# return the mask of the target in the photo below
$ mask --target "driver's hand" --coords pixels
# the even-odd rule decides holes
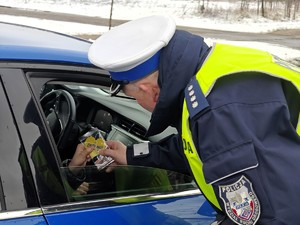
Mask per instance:
[[[93,148],[85,148],[85,147],[82,143],[78,144],[76,150],[70,163],[69,162],[69,167],[84,167],[89,160],[91,159],[90,154],[93,150]]]
[[[74,191],[73,195],[86,195],[89,190],[89,183],[85,182],[84,182]]]

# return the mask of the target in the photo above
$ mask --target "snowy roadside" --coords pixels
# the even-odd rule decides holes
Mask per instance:
[[[264,33],[279,30],[300,29],[300,20],[292,21],[272,21],[253,18],[240,21],[234,20],[224,20],[216,18],[199,18],[184,16],[180,10],[184,10],[174,4],[168,8],[157,7],[154,9],[147,7],[142,7],[136,3],[127,6],[115,7],[113,13],[113,19],[134,19],[138,17],[162,13],[166,10],[175,20],[177,25],[228,31],[234,31],[252,33]],[[27,25],[72,35],[76,36],[83,35],[100,35],[108,30],[108,26],[99,26],[88,24],[69,22],[58,21],[16,16],[0,15],[0,21]],[[47,9],[47,11],[68,13],[73,14],[94,16],[101,15],[106,18],[109,18],[109,4],[103,5],[80,4],[62,4],[58,5],[41,1],[31,0],[20,0],[8,1],[0,0],[0,5],[11,7],[25,8],[31,10],[43,10]],[[265,50],[286,60],[300,65],[300,51],[280,45],[276,45],[264,42],[235,41],[231,41],[223,39],[206,38],[205,40],[210,46],[215,42],[229,43],[236,45],[241,45]],[[172,1],[178,4],[182,4],[183,1]],[[142,1],[149,4],[152,1]],[[169,0],[164,0],[163,2],[172,2]],[[134,3],[133,0],[129,2]]]
[[[177,25],[210,29],[254,33],[265,33],[277,30],[296,29],[300,29],[300,18],[293,20],[278,20],[276,21],[255,15],[251,15],[241,19],[238,14],[240,5],[233,1],[220,0],[216,1],[212,0],[209,1],[208,9],[214,12],[210,15],[202,15],[197,12],[200,1],[184,0],[148,0],[138,1],[138,0],[114,1],[113,9],[111,12],[111,1],[81,0],[51,0],[13,0],[15,1],[0,0],[0,6],[23,8],[24,9],[45,11],[66,13],[89,16],[93,17],[110,18],[110,11],[112,14],[112,18],[117,19],[130,20],[145,16],[156,14],[171,15],[175,20]],[[257,7],[252,4],[248,7]],[[218,15],[213,15],[216,11]],[[232,14],[237,13],[237,15]]]
[[[8,16],[0,15],[0,21],[12,23],[16,23],[50,30],[57,32],[62,32],[74,36],[86,34],[84,35],[100,34],[104,32],[108,31],[108,27],[104,26],[100,26],[85,24],[58,21],[39,19],[30,18],[22,17]],[[221,39],[206,38],[205,40],[207,44],[211,45],[215,42],[229,43],[235,45],[240,45],[249,47],[253,47],[267,51],[283,59],[296,64],[300,66],[300,51],[282,46],[275,45],[267,43],[261,42],[232,41]]]

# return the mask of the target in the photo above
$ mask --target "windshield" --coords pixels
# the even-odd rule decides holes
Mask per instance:
[[[110,87],[105,86],[97,87],[90,86],[84,85],[80,86],[76,85],[64,85],[68,88],[74,90],[82,91],[86,91],[90,93],[100,94],[102,95],[109,96]],[[132,98],[128,96],[124,94],[125,93],[121,90],[117,95],[117,96],[121,97]]]

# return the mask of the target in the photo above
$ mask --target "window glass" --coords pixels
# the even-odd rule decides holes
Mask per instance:
[[[0,150],[1,154],[0,161],[0,203],[1,211],[25,209],[28,207],[35,207],[38,205],[36,200],[35,189],[33,183],[31,174],[28,163],[27,156],[20,141],[6,98],[3,90],[3,86],[0,84],[0,103],[1,107],[0,124],[0,129],[1,145]]]
[[[120,197],[140,195],[152,195],[171,194],[180,191],[185,191],[193,189],[196,187],[194,181],[188,176],[174,172],[156,168],[132,166],[117,166],[113,167],[113,171],[108,173],[104,169],[98,170],[96,166],[89,165],[83,168],[81,167],[76,168],[60,167],[64,175],[64,181],[65,187],[68,191],[69,201],[75,201],[104,199],[112,197]],[[75,173],[71,172],[75,170]]]
[[[134,100],[121,97],[110,97],[107,93],[103,91],[103,86],[99,86],[81,83],[76,84],[73,79],[72,83],[52,81],[43,86],[40,101],[48,125],[60,156],[62,166],[59,168],[63,178],[64,189],[66,190],[69,202],[105,199],[113,197],[126,197],[138,195],[169,194],[197,188],[190,177],[177,173],[156,168],[151,168],[128,166],[121,166],[115,167],[113,171],[108,174],[105,169],[98,169],[91,160],[83,167],[76,167],[68,168],[67,164],[73,157],[77,146],[82,143],[81,138],[92,129],[97,129],[100,136],[107,140],[118,140],[122,142],[126,145],[151,141],[146,138],[146,133],[151,115],[139,106]]]

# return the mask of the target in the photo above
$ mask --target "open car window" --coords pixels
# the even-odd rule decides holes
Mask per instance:
[[[181,174],[156,168],[151,168],[132,166],[117,166],[112,172],[108,173],[103,169],[99,169],[91,160],[83,167],[75,167],[76,173],[64,163],[73,158],[77,145],[82,143],[80,138],[92,128],[97,128],[105,140],[117,140],[128,146],[136,143],[157,141],[175,132],[173,131],[147,139],[146,133],[149,126],[151,114],[140,106],[134,99],[119,95],[112,98],[107,92],[110,83],[106,78],[92,72],[64,72],[39,71],[26,73],[30,79],[30,83],[39,101],[41,110],[43,111],[46,129],[53,144],[53,152],[59,166],[59,174],[53,172],[53,177],[62,180],[63,188],[66,195],[67,202],[100,201],[112,198],[122,199],[126,201],[137,195],[146,200],[155,196],[171,195],[185,190],[198,190],[192,178]],[[51,205],[51,198],[46,205]],[[54,179],[48,182],[56,183]],[[49,154],[45,154],[46,161]]]
[[[181,191],[195,190],[196,186],[193,180],[188,176],[174,172],[156,168],[133,166],[114,166],[113,171],[108,173],[105,169],[98,170],[96,166],[79,167],[75,169],[79,170],[76,177],[68,167],[62,167],[60,168],[63,175],[64,185],[68,193],[68,198],[70,202],[75,202],[79,201],[92,200],[106,199],[118,197],[132,197],[134,196],[142,198],[145,200],[153,200],[154,196],[171,195]]]

